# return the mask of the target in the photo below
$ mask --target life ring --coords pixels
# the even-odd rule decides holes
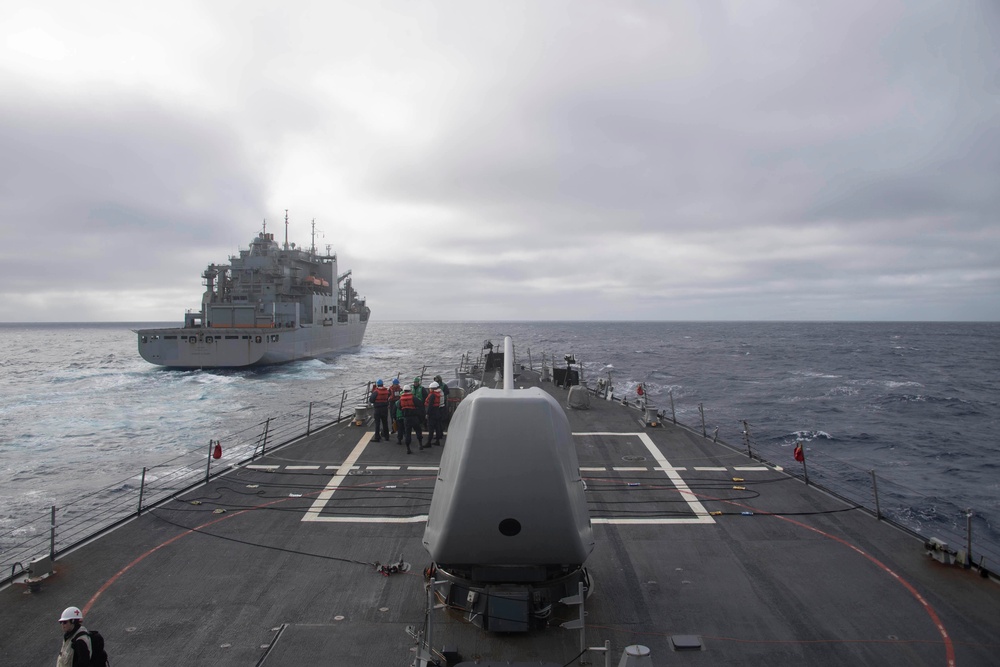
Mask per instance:
[[[255,343],[259,343],[258,344],[262,342],[262,339],[260,335],[257,335],[255,338]]]

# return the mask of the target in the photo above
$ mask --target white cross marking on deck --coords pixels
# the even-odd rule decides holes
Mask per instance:
[[[715,521],[679,475],[676,468],[670,465],[648,434],[640,432],[634,433],[593,432],[591,433],[573,433],[574,436],[637,436],[658,464],[657,470],[664,472],[674,485],[693,512],[696,517],[674,518],[598,518],[592,519],[592,523],[611,524],[619,525],[626,524],[641,525],[664,524],[715,524]]]
[[[417,517],[403,517],[406,521],[395,520],[391,517],[376,518],[354,517],[320,516],[320,513],[333,496],[334,492],[340,487],[366,447],[375,434],[367,431],[361,439],[341,465],[337,466],[337,473],[320,493],[302,519],[304,521],[336,521],[382,523],[412,523]],[[426,521],[428,517],[424,516],[419,520]]]
[[[638,525],[687,524],[715,524],[715,521],[677,472],[686,469],[672,467],[647,433],[602,433],[573,433],[574,436],[600,435],[622,437],[637,436],[658,464],[653,470],[664,473],[674,485],[695,516],[680,518],[592,518],[594,524]],[[353,523],[426,523],[427,515],[393,517],[389,516],[376,517],[368,516],[322,516],[321,512],[347,477],[350,470],[361,468],[355,464],[375,434],[366,432],[341,466],[326,466],[337,472],[304,515],[301,521]],[[617,467],[614,471],[641,472],[649,471],[647,467]],[[407,466],[408,470],[438,471],[439,466]],[[366,466],[373,470],[398,470],[401,466]],[[580,468],[581,471],[607,471],[602,468]],[[727,470],[723,468],[695,468],[695,470]]]

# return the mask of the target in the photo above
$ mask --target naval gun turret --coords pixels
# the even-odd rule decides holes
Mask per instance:
[[[468,620],[492,632],[520,632],[544,626],[554,603],[578,592],[580,583],[588,584],[584,563],[595,543],[569,422],[558,402],[540,388],[514,389],[510,338],[505,339],[504,389],[480,388],[462,401],[453,414],[422,542],[433,559],[434,579],[443,583],[437,591],[451,609],[463,610]]]

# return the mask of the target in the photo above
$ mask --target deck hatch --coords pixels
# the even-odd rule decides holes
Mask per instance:
[[[670,638],[671,643],[675,651],[698,651],[703,650],[703,645],[700,637],[695,635],[672,635]]]

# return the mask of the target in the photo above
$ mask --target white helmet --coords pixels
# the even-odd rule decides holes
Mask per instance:
[[[431,382],[429,386],[430,389],[436,389],[440,387],[439,383],[435,381],[436,382]]]
[[[412,392],[412,388],[411,385],[408,384],[404,386],[402,391],[405,392]]]
[[[80,609],[72,606],[67,608],[63,611],[61,616],[59,622],[75,620],[79,620],[82,621],[82,613]]]

